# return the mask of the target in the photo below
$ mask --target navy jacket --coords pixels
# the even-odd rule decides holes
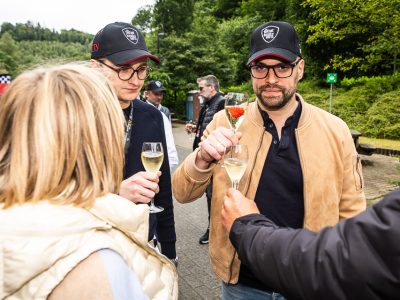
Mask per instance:
[[[230,240],[238,252],[238,256],[242,262],[249,266],[255,275],[268,286],[281,293],[288,299],[339,299],[365,300],[372,299],[400,299],[400,189],[388,194],[382,201],[355,217],[345,220],[332,227],[328,227],[317,233],[312,232],[306,229],[297,229],[279,228],[264,216],[256,214],[247,215],[235,220],[230,233]]]
[[[161,167],[162,174],[159,183],[160,192],[154,197],[155,205],[163,207],[165,211],[155,214],[150,214],[150,232],[150,238],[155,230],[151,228],[156,218],[156,230],[158,239],[163,245],[163,253],[170,258],[174,258],[176,237],[171,186],[171,177],[163,121],[161,113],[157,108],[149,104],[139,100],[132,101],[133,109],[133,123],[131,133],[131,141],[125,158],[124,173],[124,179],[125,179],[140,171],[145,171],[141,161],[141,151],[143,142],[162,142],[164,153],[164,160]],[[123,111],[129,115],[130,107]],[[166,249],[167,244],[171,244],[172,249]]]

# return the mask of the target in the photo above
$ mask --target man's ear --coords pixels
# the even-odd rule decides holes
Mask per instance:
[[[303,78],[304,72],[305,63],[303,59],[302,58],[298,64],[297,80],[299,81]]]

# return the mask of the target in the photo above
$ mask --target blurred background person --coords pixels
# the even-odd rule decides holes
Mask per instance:
[[[144,100],[158,109],[162,112],[164,124],[165,134],[167,146],[171,174],[176,166],[179,164],[179,160],[173,135],[172,130],[172,122],[170,112],[168,108],[160,104],[165,94],[165,90],[160,80],[151,80],[145,87],[144,96]]]
[[[219,91],[219,82],[217,78],[213,75],[206,75],[208,76],[199,77],[197,80],[199,91],[199,97],[201,97],[203,101],[199,114],[198,122],[194,131],[195,133],[195,137],[193,143],[193,150],[197,149],[203,135],[204,130],[214,117],[214,114],[223,109],[224,109],[225,100],[223,96]],[[199,244],[208,244],[209,240],[210,217],[212,194],[213,188],[212,177],[210,183],[206,190],[207,205],[208,213],[208,224],[207,228],[205,232],[199,239]]]
[[[165,93],[166,92],[160,80],[152,80],[146,85],[145,90],[144,97],[147,102],[153,105],[166,115],[170,122],[171,122],[171,117],[170,110],[166,107],[161,104],[162,100],[164,99]]]
[[[0,207],[1,281],[0,298],[27,299],[177,299],[177,274],[174,265],[165,257],[159,254],[147,244],[149,209],[147,205],[138,205],[117,195],[122,180],[124,152],[124,118],[112,86],[101,73],[81,65],[65,65],[27,71],[15,79],[3,96],[0,111],[1,126],[0,131]]]

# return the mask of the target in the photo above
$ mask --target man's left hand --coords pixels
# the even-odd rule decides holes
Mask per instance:
[[[221,216],[222,216],[222,222],[225,227],[229,233],[234,222],[238,218],[242,216],[251,214],[256,213],[260,213],[254,201],[247,198],[240,192],[230,187],[224,199]]]

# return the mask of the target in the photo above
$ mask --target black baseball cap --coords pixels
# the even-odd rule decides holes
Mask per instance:
[[[145,89],[146,91],[157,92],[165,91],[164,87],[163,86],[161,81],[157,80],[152,80],[146,85]]]
[[[93,59],[108,58],[114,65],[125,65],[142,58],[149,58],[159,64],[160,59],[150,53],[147,48],[143,35],[139,29],[128,23],[116,22],[107,25],[96,34],[92,42],[91,57]]]
[[[246,65],[248,65],[261,58],[266,56],[275,57],[281,60],[291,62],[295,61],[297,57],[301,57],[301,51],[299,38],[292,24],[280,21],[270,21],[256,28],[252,33],[250,39],[250,54]]]

